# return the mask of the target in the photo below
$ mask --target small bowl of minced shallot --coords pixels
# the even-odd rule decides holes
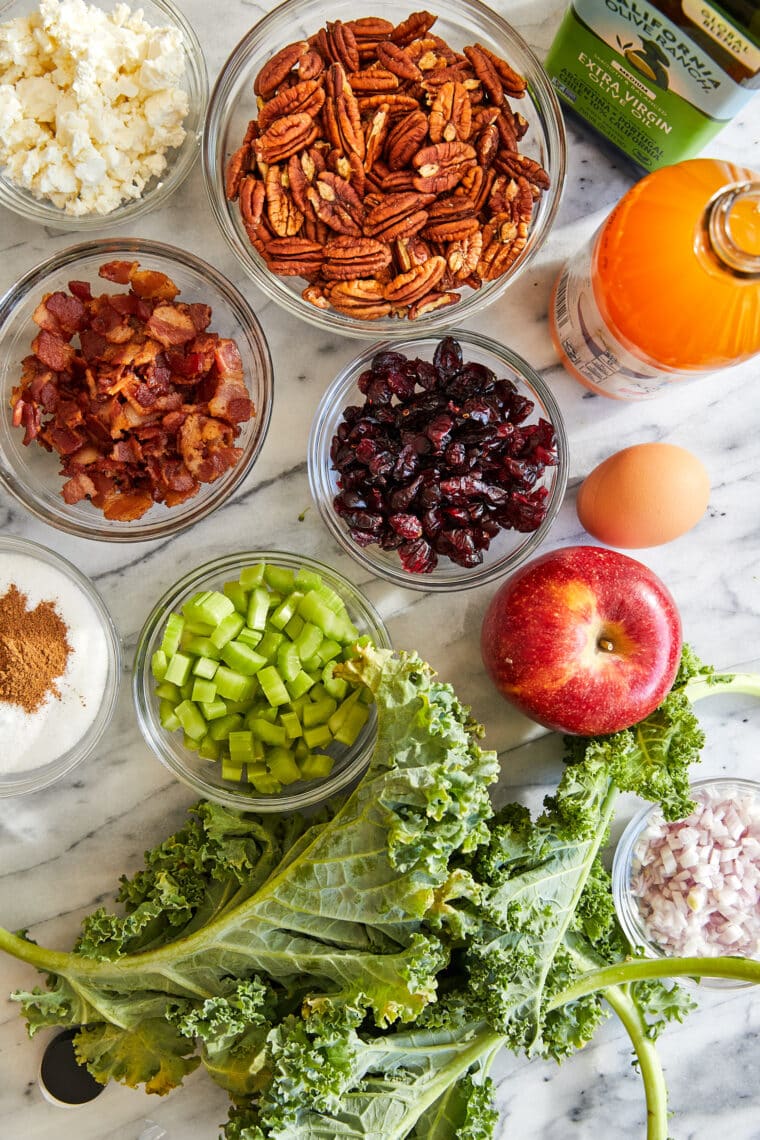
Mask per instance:
[[[666,821],[659,806],[646,806],[631,819],[616,849],[612,870],[613,891],[618,917],[630,944],[651,957],[706,958],[732,956],[760,959],[760,783],[745,778],[715,777],[692,782],[689,790],[695,808],[686,819]],[[705,985],[728,987],[747,983],[704,977]]]

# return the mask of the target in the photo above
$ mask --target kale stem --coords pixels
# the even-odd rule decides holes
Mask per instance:
[[[699,675],[687,681],[682,690],[691,703],[712,695],[723,695],[733,692],[760,697],[760,673],[736,673],[736,674],[714,677]]]
[[[547,1009],[552,1010],[592,993],[605,990],[609,987],[652,978],[699,977],[723,978],[756,984],[760,983],[760,960],[724,956],[712,958],[693,957],[657,959],[631,959],[584,973],[569,986],[549,1002]]]
[[[628,1033],[638,1061],[645,1092],[647,1115],[647,1140],[668,1140],[667,1086],[655,1042],[646,1036],[646,1025],[627,989],[616,986],[609,986],[603,996],[619,1018]]]

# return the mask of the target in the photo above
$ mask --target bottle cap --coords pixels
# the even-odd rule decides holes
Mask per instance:
[[[48,1102],[58,1107],[74,1108],[93,1100],[104,1090],[105,1086],[93,1078],[87,1070],[77,1062],[72,1041],[78,1032],[78,1028],[71,1028],[56,1035],[48,1044],[43,1054],[38,1077],[38,1084],[43,1095]]]

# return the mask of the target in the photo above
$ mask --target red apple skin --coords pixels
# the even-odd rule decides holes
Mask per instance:
[[[594,546],[575,546],[552,551],[527,563],[499,587],[488,608],[482,624],[481,648],[484,665],[499,691],[522,712],[547,728],[574,735],[598,735],[616,732],[643,719],[660,704],[671,687],[679,665],[682,643],[681,621],[674,599],[661,580],[644,564],[618,552]]]

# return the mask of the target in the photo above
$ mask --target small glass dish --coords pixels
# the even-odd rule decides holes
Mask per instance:
[[[0,169],[0,204],[28,220],[59,230],[77,232],[99,231],[124,225],[164,204],[188,175],[198,155],[209,90],[206,66],[202,48],[195,32],[182,11],[170,0],[143,0],[134,8],[142,11],[146,23],[156,27],[169,28],[180,35],[185,63],[182,87],[187,96],[188,110],[183,122],[184,138],[180,145],[165,152],[166,165],[161,173],[149,180],[139,197],[126,200],[107,214],[90,213],[79,216],[70,214],[46,198],[39,198],[10,178],[5,170]],[[20,17],[27,17],[39,11],[39,0],[7,0],[0,4],[0,23],[4,24]],[[86,0],[87,4],[109,13],[120,5],[121,0]]]
[[[258,287],[290,313],[326,331],[363,339],[381,337],[406,338],[413,327],[422,331],[443,329],[455,322],[464,322],[502,295],[507,287],[523,272],[545,240],[558,210],[565,173],[566,147],[563,119],[555,92],[542,65],[519,33],[497,13],[478,0],[441,0],[435,6],[436,22],[430,30],[456,51],[477,43],[505,59],[528,83],[525,97],[510,101],[530,125],[520,144],[520,153],[539,162],[549,175],[550,185],[535,207],[526,244],[509,269],[498,279],[484,283],[479,289],[463,288],[461,301],[424,313],[409,321],[391,315],[367,320],[316,306],[301,296],[307,281],[297,276],[279,276],[270,270],[248,239],[238,202],[227,199],[225,188],[227,161],[241,146],[249,123],[259,112],[253,81],[264,64],[286,45],[315,36],[326,20],[347,22],[366,15],[352,0],[336,0],[327,8],[318,0],[286,0],[256,23],[233,50],[212,89],[202,142],[203,172],[212,212],[229,246],[244,269]],[[380,6],[377,14],[394,23],[404,21],[413,9],[403,0],[393,0]]]
[[[528,533],[503,528],[492,540],[480,564],[472,568],[463,567],[441,556],[435,569],[427,573],[413,573],[404,568],[395,550],[385,551],[376,544],[363,547],[353,540],[344,521],[334,509],[333,501],[338,489],[338,473],[333,469],[330,456],[331,443],[347,406],[363,404],[365,399],[356,382],[378,352],[391,351],[431,361],[442,336],[421,335],[398,342],[379,343],[370,347],[344,367],[323,395],[313,421],[309,440],[307,460],[310,489],[323,521],[342,548],[372,573],[398,586],[425,591],[452,591],[477,587],[511,572],[528,559],[544,540],[561,506],[568,478],[568,444],[560,410],[549,388],[526,361],[508,348],[489,338],[459,329],[451,329],[447,335],[460,342],[464,363],[473,362],[487,366],[500,378],[507,378],[515,384],[518,394],[531,400],[535,406],[526,423],[532,423],[542,418],[550,422],[554,430],[559,464],[546,469],[535,486],[548,488],[545,516],[536,530]]]
[[[368,719],[354,744],[349,747],[333,744],[327,750],[336,762],[327,778],[291,783],[275,794],[260,794],[237,781],[222,778],[221,764],[204,759],[184,746],[181,732],[168,732],[161,724],[156,686],[151,667],[153,654],[160,646],[167,617],[197,592],[204,590],[221,590],[225,582],[237,577],[244,568],[262,562],[295,571],[303,568],[319,575],[323,582],[339,595],[360,635],[368,635],[378,648],[391,648],[390,638],[382,620],[374,608],[350,581],[328,566],[306,556],[274,551],[246,551],[226,555],[197,567],[165,592],[152,609],[139,635],[133,667],[133,696],[139,725],[146,742],[159,759],[176,777],[203,797],[234,809],[263,812],[287,812],[314,806],[343,789],[360,775],[368,764],[376,735],[376,715],[373,705]]]
[[[16,537],[0,537],[0,598],[6,598],[14,585],[25,599],[24,610],[33,611],[41,604],[52,602],[59,617],[67,627],[66,638],[70,648],[64,673],[54,680],[55,690],[35,711],[26,711],[22,704],[0,698],[0,735],[2,742],[0,769],[0,798],[26,794],[43,789],[64,777],[91,753],[108,726],[116,705],[121,669],[121,650],[119,636],[106,606],[91,581],[70,562],[40,544]],[[27,658],[33,660],[33,645]],[[41,763],[33,762],[42,754]]]
[[[137,239],[103,239],[68,247],[32,269],[0,299],[0,484],[39,520],[82,538],[129,542],[170,536],[202,519],[232,495],[250,471],[264,443],[271,415],[273,380],[271,359],[265,336],[249,303],[215,268],[189,252],[159,242]],[[59,474],[60,460],[34,441],[25,447],[23,427],[14,426],[11,392],[19,383],[23,358],[31,352],[31,342],[40,330],[31,317],[45,294],[64,289],[73,278],[90,282],[94,294],[126,291],[97,275],[102,263],[121,259],[139,262],[142,269],[157,270],[169,276],[179,288],[178,301],[207,303],[213,309],[209,330],[236,340],[241,356],[249,395],[257,411],[253,419],[240,425],[241,431],[234,443],[243,450],[240,459],[212,483],[203,483],[195,496],[170,507],[157,502],[140,518],[129,520],[109,519],[87,499],[68,505],[60,493],[65,478]]]
[[[647,904],[641,901],[635,884],[642,867],[642,860],[652,839],[659,838],[664,821],[659,805],[647,805],[635,814],[624,830],[615,850],[612,869],[612,891],[618,919],[631,946],[640,949],[649,958],[666,958],[676,956],[713,956],[705,951],[705,946],[716,945],[720,954],[732,956],[730,945],[703,938],[695,932],[692,946],[685,943],[682,950],[673,943],[669,946],[657,941],[651,928]],[[760,830],[760,782],[740,778],[717,777],[697,780],[690,784],[690,794],[697,804],[744,801],[750,805],[755,816],[752,832],[757,837]],[[706,882],[689,888],[688,896],[680,895],[689,909],[705,909],[707,918],[719,905],[719,899],[710,897],[713,871],[704,867]],[[751,984],[724,978],[711,978],[706,976],[698,980],[705,986],[717,988],[735,988]],[[674,865],[663,866],[666,884],[677,883],[674,877],[682,870],[674,860]],[[664,825],[676,833],[690,826],[693,820],[691,816],[687,819]],[[703,868],[696,862],[690,873],[702,877]]]

